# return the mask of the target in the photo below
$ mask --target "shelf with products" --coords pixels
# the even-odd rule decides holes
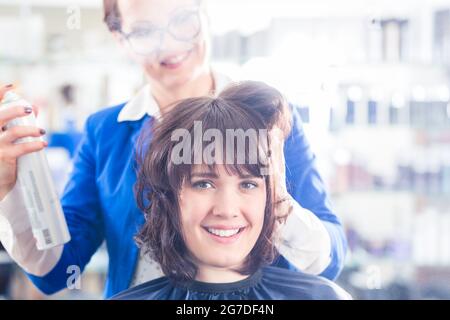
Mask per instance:
[[[376,162],[376,159],[369,157],[353,157],[350,151],[346,151],[340,150],[341,153],[348,152],[348,160],[338,160],[338,163],[334,162],[334,174],[330,179],[330,188],[332,193],[336,195],[351,191],[359,190],[366,191],[370,190],[382,192],[406,192],[429,199],[440,198],[446,202],[450,201],[450,161],[446,158],[432,158],[428,159],[426,155],[420,156],[413,153],[406,155],[393,156],[385,161],[384,164]]]
[[[449,82],[442,73],[435,70],[435,74],[441,76],[433,83],[429,78],[425,86],[418,80],[423,72],[413,72],[414,77],[405,83],[400,83],[390,88],[383,87],[379,80],[357,85],[348,81],[346,85],[338,85],[338,100],[330,111],[330,136],[335,147],[329,155],[335,169],[335,174],[331,181],[332,191],[336,193],[359,189],[368,190],[409,191],[418,195],[445,196],[450,195],[450,153],[448,147],[450,143],[450,97]]]
[[[371,257],[385,258],[416,267],[436,266],[445,267],[450,267],[450,211],[448,205],[440,207],[431,205],[426,205],[413,194],[402,192],[393,193],[389,192],[359,191],[361,192],[351,192],[333,197],[333,205],[336,211],[343,220],[349,245],[351,261],[358,258],[354,253],[363,252]]]
[[[327,180],[336,212],[342,218],[352,254],[350,260],[354,263],[360,253],[372,259],[390,259],[390,265],[404,264],[416,270],[435,267],[448,268],[450,263],[450,80],[445,69],[438,67],[419,67],[409,70],[398,67],[376,71],[371,70],[373,77],[366,77],[367,72],[350,72],[335,81],[336,97],[330,110],[329,127],[330,147],[326,155],[332,169]],[[413,274],[409,281],[414,284],[417,276]]]

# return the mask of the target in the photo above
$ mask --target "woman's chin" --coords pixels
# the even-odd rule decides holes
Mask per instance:
[[[188,54],[185,60],[179,62],[179,63],[171,65],[166,65],[162,63],[158,65],[146,68],[147,70],[148,77],[156,80],[167,88],[174,89],[185,86],[187,84],[194,81],[205,73],[209,69],[204,67],[205,64],[204,57],[200,52],[198,47],[195,47],[186,53]]]
[[[184,67],[179,70],[175,72],[165,72],[163,71],[159,77],[159,82],[163,84],[167,88],[174,89],[182,87],[191,82],[195,80],[199,73],[196,69],[189,66]]]
[[[191,72],[184,72],[184,73],[177,75],[169,75],[165,76],[162,82],[164,83],[166,88],[174,89],[182,87],[186,84],[193,80],[193,73]]]
[[[211,258],[209,263],[205,263],[208,265],[215,268],[226,269],[234,270],[239,268],[244,263],[245,259],[245,257],[237,257],[228,253],[220,255],[220,259],[218,256],[222,253],[218,252],[216,253],[218,254]]]

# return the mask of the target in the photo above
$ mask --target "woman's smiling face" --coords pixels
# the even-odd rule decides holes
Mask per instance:
[[[191,174],[191,180],[184,183],[180,192],[179,201],[183,238],[199,269],[205,267],[223,268],[227,269],[231,268],[235,269],[240,267],[254,246],[261,232],[263,226],[266,203],[266,183],[264,178],[250,175],[246,176],[232,175],[226,171],[224,165],[217,165],[216,172],[212,172],[207,166],[196,165]]]

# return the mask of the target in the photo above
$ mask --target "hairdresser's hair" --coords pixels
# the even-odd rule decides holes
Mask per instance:
[[[111,32],[113,32],[121,30],[121,17],[120,12],[118,8],[118,5],[117,0],[103,0],[104,14],[104,21]]]
[[[144,127],[138,141],[138,146],[136,151],[137,179],[134,189],[138,205],[145,215],[145,223],[135,238],[142,250],[158,262],[166,276],[182,281],[195,279],[197,267],[184,241],[180,216],[179,194],[184,182],[189,182],[193,164],[176,164],[171,160],[174,147],[180,142],[172,140],[172,133],[177,129],[185,129],[194,137],[194,121],[201,121],[203,131],[216,128],[225,138],[227,129],[257,130],[262,129],[269,130],[277,126],[287,135],[290,129],[290,113],[284,97],[275,89],[261,82],[247,81],[230,86],[219,94],[218,98],[208,97],[189,98],[179,102],[163,116],[160,122],[151,121],[149,126]],[[242,274],[252,274],[263,265],[271,262],[277,254],[272,240],[276,218],[274,214],[274,190],[270,175],[261,175],[262,169],[267,169],[269,159],[252,164],[249,160],[249,149],[245,146],[245,164],[230,163],[223,162],[228,174],[249,174],[264,178],[266,185],[266,204],[262,231],[241,269],[236,270]],[[261,141],[253,141],[258,147],[266,145],[265,156],[270,158],[270,134]],[[191,141],[192,148],[189,163],[193,163],[195,148],[196,143]],[[212,171],[217,170],[217,164],[207,164]],[[237,151],[235,147],[231,156],[236,159]],[[223,160],[229,151],[224,149],[222,155]],[[203,148],[210,143],[200,142]]]

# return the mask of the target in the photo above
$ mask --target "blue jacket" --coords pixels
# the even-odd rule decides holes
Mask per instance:
[[[139,254],[139,250],[133,239],[145,219],[134,201],[133,186],[136,180],[134,168],[134,147],[142,125],[151,118],[147,116],[137,121],[116,122],[118,115],[124,104],[114,107],[105,109],[90,116],[86,123],[86,129],[74,160],[74,168],[69,181],[65,188],[61,201],[71,236],[71,241],[65,245],[59,262],[48,274],[42,277],[28,275],[34,284],[46,294],[51,294],[65,288],[69,275],[67,271],[69,266],[78,266],[82,271],[104,240],[109,256],[109,266],[105,291],[105,297],[109,297],[129,287]],[[305,137],[298,109],[293,108],[293,129],[285,144],[286,173],[289,192],[303,207],[312,211],[323,221],[330,235],[332,243],[331,262],[322,275],[330,279],[336,278],[343,266],[346,249],[346,242],[342,227],[338,219],[331,209],[330,202],[321,179],[315,165],[315,158]],[[273,264],[290,269],[296,269],[285,259],[281,257]]]

